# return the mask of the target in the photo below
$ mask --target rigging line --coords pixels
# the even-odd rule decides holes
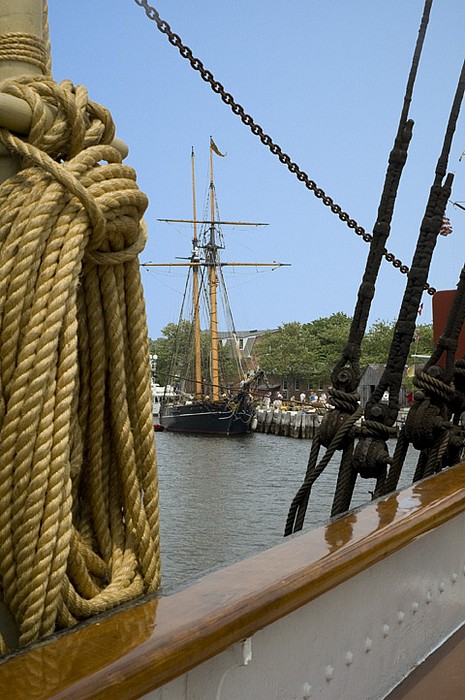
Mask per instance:
[[[426,207],[412,263],[413,274],[409,276],[397,320],[385,370],[378,386],[372,394],[373,403],[379,401],[387,387],[393,395],[393,401],[398,396],[403,368],[408,355],[411,339],[413,337],[418,309],[423,291],[423,283],[426,279],[452,185],[453,176],[450,172],[446,177],[447,165],[454,133],[465,89],[465,62],[463,63],[447,125],[442,148],[436,167],[435,176]],[[392,425],[397,416],[396,406],[390,404],[390,420]]]
[[[373,423],[373,432],[370,437],[362,437],[355,451],[353,466],[360,474],[362,468],[375,472],[379,479],[375,491],[375,497],[383,492],[387,481],[391,482],[390,476],[386,474],[385,466],[372,449],[368,452],[371,440],[373,446],[377,440],[379,446],[383,445],[378,428],[393,426],[397,418],[399,406],[398,399],[403,373],[415,327],[417,312],[444,214],[451,191],[454,176],[450,173],[446,174],[452,141],[465,89],[465,61],[462,68],[447,125],[441,153],[438,160],[417,243],[412,264],[412,272],[406,286],[385,368],[378,384],[372,393],[365,407],[365,419]],[[445,447],[438,444],[435,432],[427,427],[431,415],[425,417],[430,407],[430,399],[425,400],[427,395],[434,397],[433,412],[438,412],[454,398],[454,391],[450,384],[452,376],[453,353],[448,352],[446,359],[446,370],[442,378],[437,371],[423,374],[429,380],[427,387],[424,383],[425,394],[416,396],[405,425],[406,437],[415,446],[419,446],[418,436],[422,435],[422,451],[424,455],[434,449],[438,449],[438,461]],[[448,421],[442,416],[435,430],[442,444],[443,431],[447,431]],[[387,410],[383,409],[381,399],[385,390],[389,390],[389,402]],[[428,457],[427,465],[420,468],[430,468],[431,462]],[[424,409],[424,414],[418,409],[419,405]],[[394,469],[399,473],[399,466]]]
[[[451,200],[448,201],[451,203],[455,208],[455,206],[465,211],[465,206],[459,202],[454,202]]]
[[[179,360],[179,351],[180,343],[179,339],[181,331],[181,323],[183,319],[184,309],[185,304],[187,297],[187,292],[189,287],[191,274],[191,269],[189,269],[186,278],[184,293],[182,299],[181,307],[178,319],[178,322],[176,330],[174,346],[174,351],[172,359],[170,363],[170,371],[174,372],[178,364]]]
[[[198,58],[194,56],[191,49],[183,43],[179,35],[173,32],[169,24],[161,18],[157,10],[145,0],[133,0],[137,5],[143,8],[148,18],[155,22],[160,32],[166,35],[169,41],[190,64],[193,69],[199,72],[203,80],[209,83],[211,87],[241,120],[282,163],[318,198],[351,229],[367,243],[371,243],[373,236],[354,220],[321,188],[290,158],[254,120],[250,114],[246,113],[242,105],[236,102],[231,93],[225,91],[224,87],[203,64]],[[382,256],[403,274],[408,274],[410,268],[392,253],[384,249]],[[426,282],[425,289],[432,297],[435,293],[436,289]]]
[[[377,277],[381,263],[385,244],[389,236],[396,197],[412,134],[413,121],[408,120],[408,112],[433,0],[426,0],[407,82],[398,128],[390,155],[373,235],[350,329],[348,341],[330,376],[333,384],[332,391],[335,408],[333,414],[326,415],[320,428],[320,435],[326,450],[324,457],[317,463],[318,455],[311,453],[304,481],[291,504],[285,531],[286,535],[301,528],[305,517],[312,485],[326,466],[328,453],[332,454],[337,437],[342,426],[350,424],[353,415],[360,411],[354,395],[360,380],[360,346],[365,332]],[[336,449],[345,450],[345,456],[340,463],[337,483],[333,503],[332,516],[342,511],[335,510],[350,503],[355,482],[351,456],[353,443],[347,438]],[[345,396],[351,395],[354,400],[347,403]]]
[[[408,119],[409,108],[412,98],[413,90],[425,37],[433,0],[426,0],[406,86],[398,128],[390,155],[376,221],[373,230],[373,237],[368,254],[364,274],[359,289],[348,340],[348,344],[340,363],[339,367],[343,366],[347,360],[354,359],[350,357],[351,352],[360,354],[360,346],[365,332],[372,301],[375,291],[375,285],[382,259],[384,247],[390,234],[394,208],[401,177],[407,158],[407,154],[412,135],[413,121]]]
[[[244,372],[241,356],[236,344],[237,333],[233,316],[229,300],[228,292],[226,287],[222,268],[220,267],[218,272],[221,281],[220,290],[227,325],[232,337],[232,346],[231,344],[233,359],[236,365],[236,368],[240,377]]]

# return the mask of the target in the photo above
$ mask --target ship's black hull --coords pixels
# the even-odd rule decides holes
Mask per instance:
[[[254,415],[254,408],[251,402],[238,406],[232,406],[230,402],[217,402],[213,403],[200,401],[189,404],[166,404],[162,406],[160,414],[160,423],[166,431],[195,434],[205,434],[223,436],[229,436],[242,435],[250,432],[252,419]]]

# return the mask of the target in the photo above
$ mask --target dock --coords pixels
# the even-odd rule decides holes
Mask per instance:
[[[323,414],[319,413],[315,410],[307,410],[303,409],[293,410],[284,410],[281,408],[262,408],[258,407],[256,413],[253,428],[255,432],[305,439],[314,437],[315,433],[323,418]]]
[[[307,439],[313,438],[324,417],[326,410],[319,411],[314,409],[292,409],[269,407],[270,408],[257,407],[256,414],[252,426],[252,430],[256,432],[296,438]],[[405,422],[408,412],[408,408],[401,408],[395,425],[398,431]]]

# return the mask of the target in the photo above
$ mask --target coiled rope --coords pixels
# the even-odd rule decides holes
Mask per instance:
[[[0,128],[0,142],[23,164],[20,172],[0,185],[0,599],[14,618],[18,638],[8,646],[24,645],[144,593],[156,590],[160,582],[157,470],[152,421],[148,342],[137,254],[144,248],[146,233],[141,220],[148,202],[137,186],[134,170],[122,164],[120,154],[111,144],[115,128],[107,110],[88,99],[86,88],[42,76],[3,81],[0,90],[28,101],[33,113],[31,133],[26,140]],[[14,43],[10,37],[0,43],[0,61]],[[47,126],[45,104],[57,113],[51,126]],[[0,654],[8,650],[7,642],[0,636]]]

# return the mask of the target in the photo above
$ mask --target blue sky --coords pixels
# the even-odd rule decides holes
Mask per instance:
[[[210,134],[227,157],[214,162],[220,214],[224,220],[263,221],[270,225],[263,228],[234,228],[225,230],[228,250],[223,259],[267,262],[275,259],[292,265],[272,272],[245,268],[228,271],[227,282],[237,330],[273,328],[290,321],[306,322],[341,310],[351,316],[369,248],[278,161],[206,85],[132,0],[49,0],[54,77],[86,85],[92,99],[110,108],[119,134],[131,148],[126,162],[136,169],[140,188],[149,196],[150,205],[146,215],[150,239],[140,261],[167,262],[190,253],[190,228],[159,223],[156,218],[191,218],[190,147],[196,150],[198,207],[201,212],[207,184],[208,146]],[[398,123],[407,77],[423,9],[423,0],[294,0],[286,4],[275,0],[236,0],[230,3],[219,0],[157,0],[156,9],[193,51],[283,150],[368,231],[374,224],[389,154]],[[415,120],[414,135],[400,187],[388,249],[410,264],[464,55],[465,3],[461,0],[435,0],[409,115]],[[150,336],[156,338],[166,324],[177,320],[184,284],[182,270],[142,270]],[[428,281],[438,289],[454,289],[465,255],[465,211],[449,206],[447,212],[455,232],[439,241]],[[396,317],[407,280],[389,264],[383,263],[369,322]],[[458,162],[465,147],[465,109],[463,105],[448,167],[455,175],[452,200],[465,202],[465,160]],[[422,322],[431,321],[431,297],[425,294]]]

